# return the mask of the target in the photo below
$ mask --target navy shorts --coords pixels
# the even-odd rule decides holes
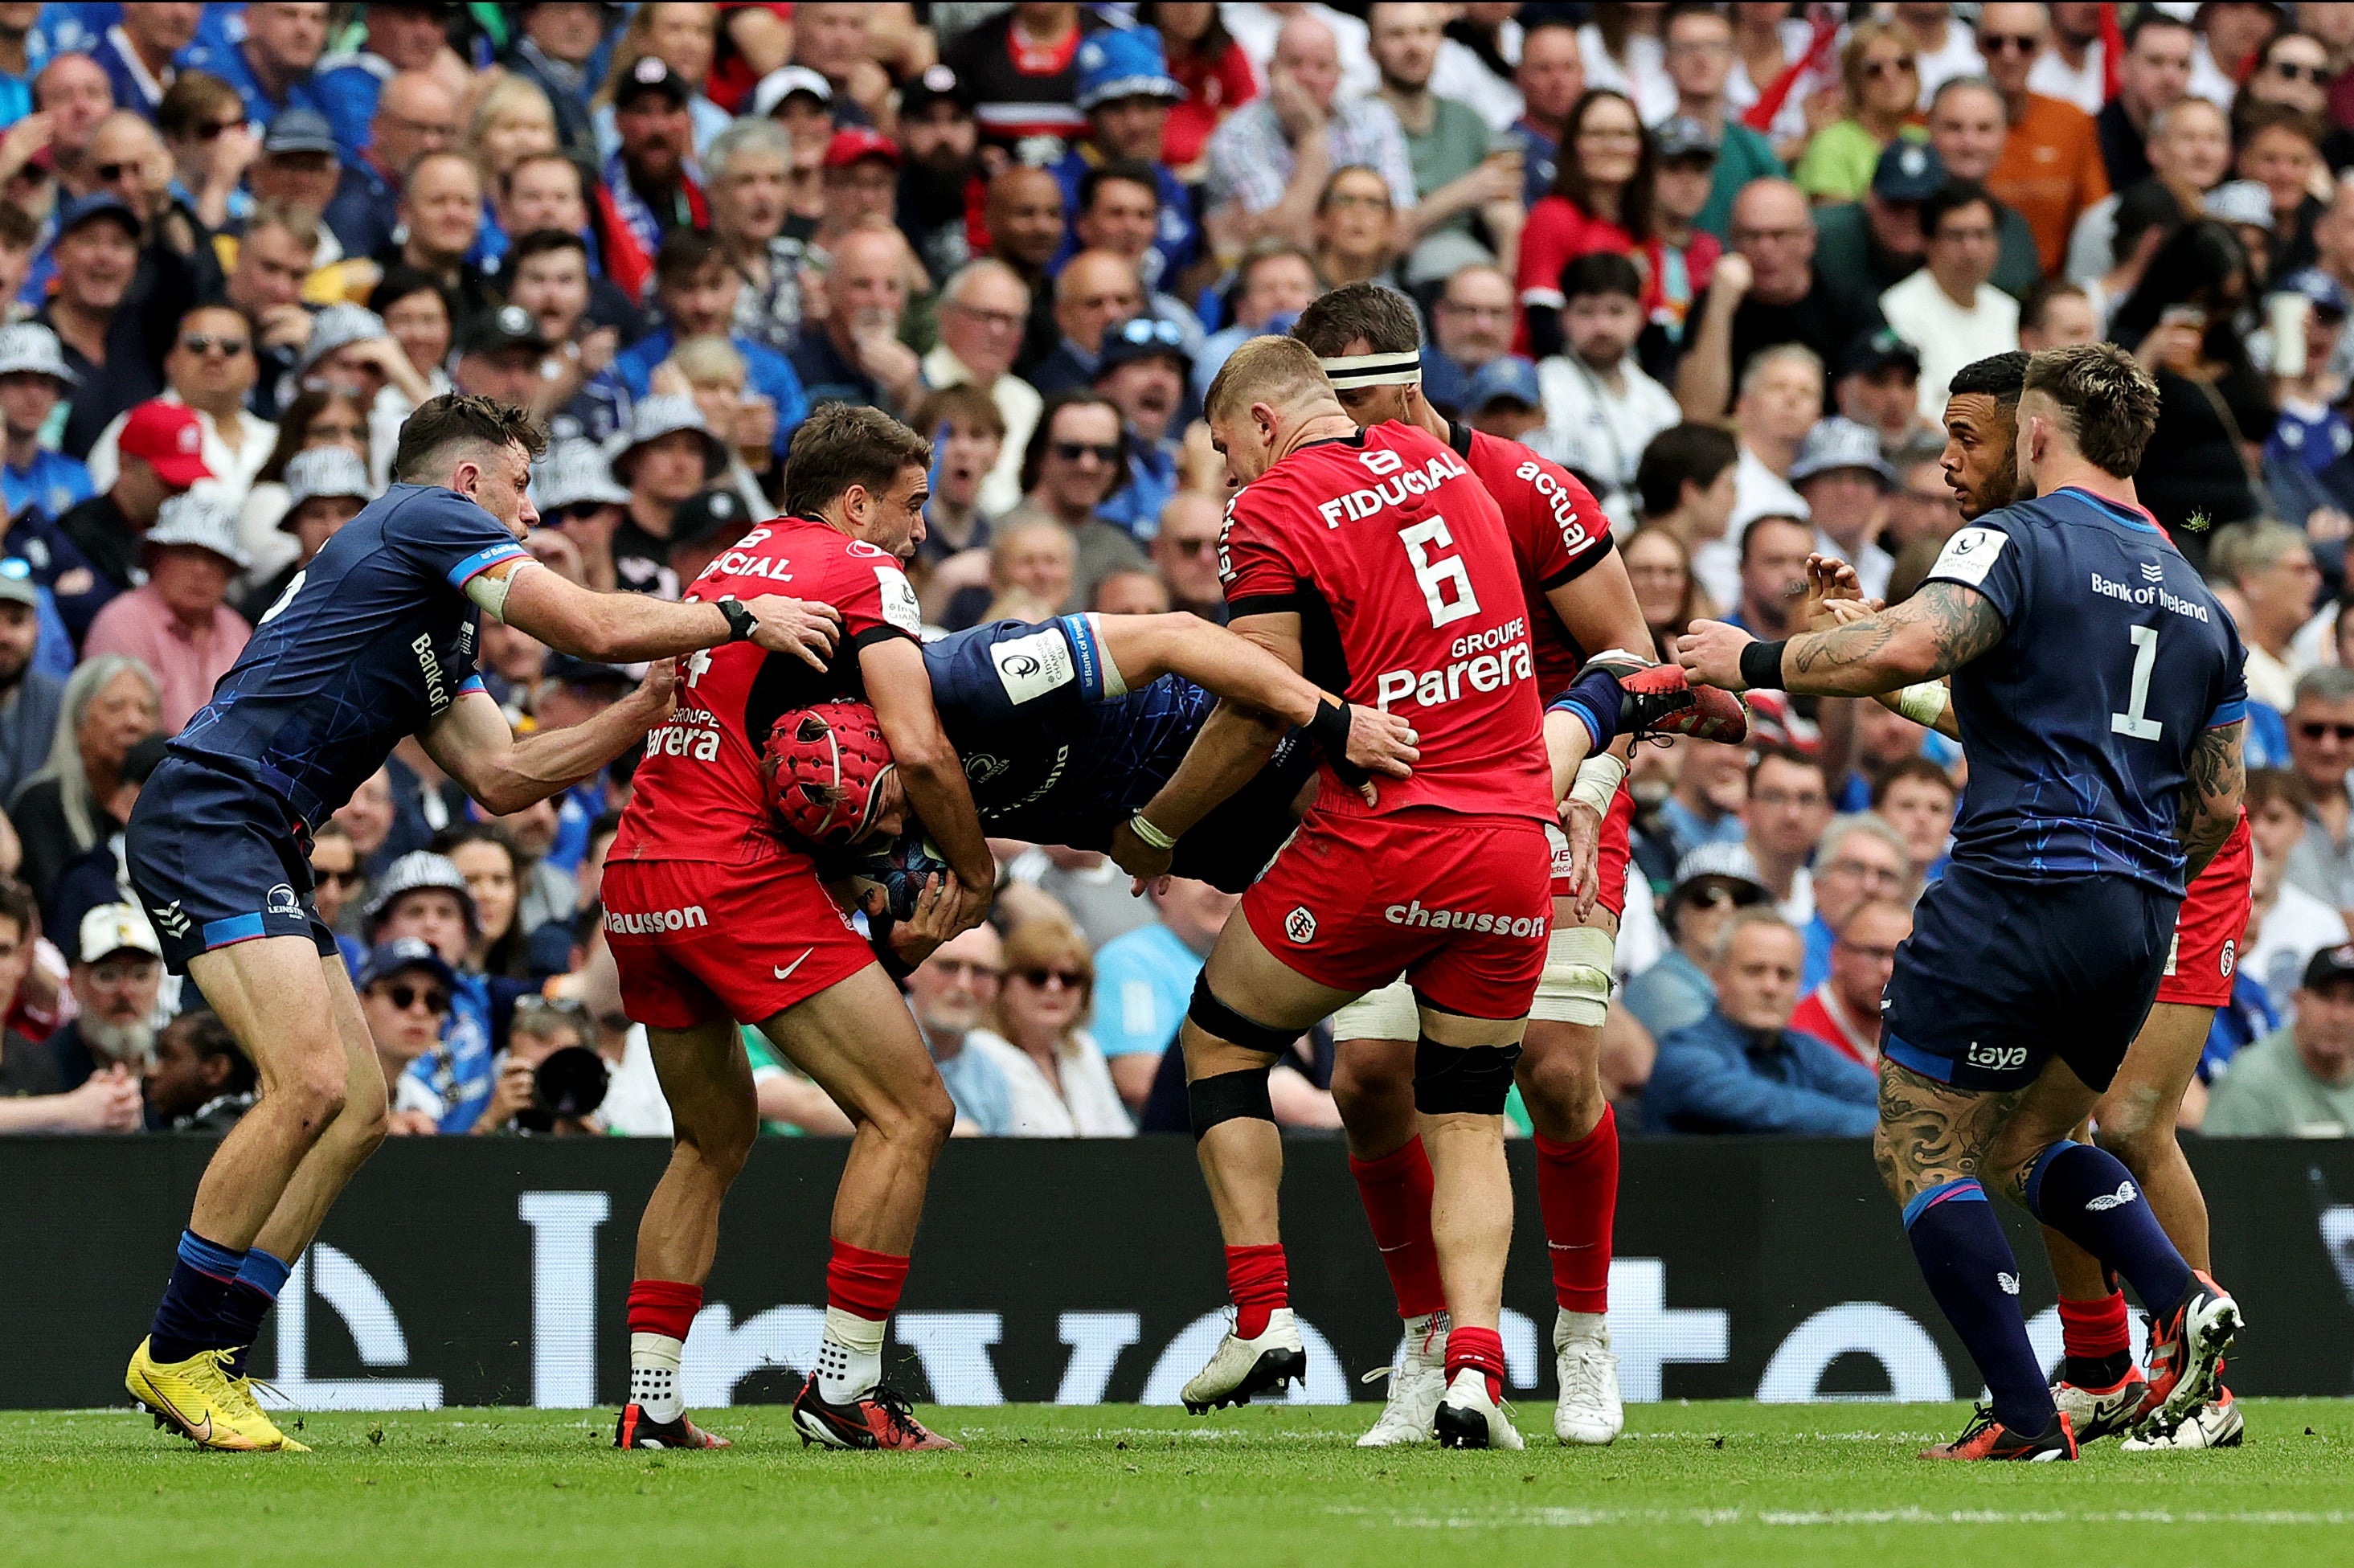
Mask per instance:
[[[1882,1007],[1882,1055],[1912,1071],[1966,1090],[2007,1091],[2025,1086],[2055,1054],[2089,1087],[2105,1091],[2146,1019],[2164,973],[2181,899],[2122,876],[2095,876],[2029,884],[1995,877],[1956,864],[1916,906],[1914,931],[1899,949]]]
[[[126,833],[125,856],[132,882],[155,929],[168,968],[185,973],[190,958],[211,949],[262,937],[292,936],[309,938],[323,957],[338,954],[334,931],[317,916],[312,897],[314,884],[305,848],[307,834],[283,802],[260,786],[219,769],[175,754],[167,756],[142,789]]]
[[[1204,881],[1225,892],[1240,894],[1253,884],[1290,838],[1299,822],[1292,803],[1318,770],[1320,753],[1302,731],[1288,732],[1267,764],[1179,840],[1170,865],[1172,875]]]

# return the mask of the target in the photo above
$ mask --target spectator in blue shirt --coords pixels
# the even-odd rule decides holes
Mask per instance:
[[[337,182],[323,217],[347,256],[368,257],[385,247],[394,232],[396,210],[408,169],[423,154],[454,149],[462,132],[456,100],[446,86],[428,72],[400,72],[380,87],[365,151],[341,160]]]
[[[1663,1039],[1644,1097],[1646,1128],[1655,1133],[1776,1133],[1853,1137],[1870,1137],[1878,1120],[1874,1075],[1829,1045],[1788,1027],[1797,1001],[1805,946],[1799,933],[1770,909],[1736,914],[1716,939],[1713,972],[1718,1004],[1706,1019]]]
[[[199,40],[184,52],[179,63],[185,68],[203,69],[228,82],[246,102],[249,122],[264,132],[281,111],[298,106],[326,112],[329,108],[312,73],[323,53],[327,35],[328,5],[288,0],[251,0],[244,8],[246,37],[234,46]]]
[[[1204,959],[1240,898],[1203,882],[1177,879],[1151,895],[1159,919],[1105,944],[1096,955],[1095,1006],[1090,1030],[1108,1064],[1115,1086],[1132,1112],[1140,1112],[1151,1090],[1163,1054],[1173,1044]]]
[[[1098,508],[1098,514],[1143,541],[1154,536],[1162,507],[1177,488],[1182,445],[1171,431],[1183,406],[1192,362],[1174,326],[1150,316],[1139,316],[1107,331],[1095,377],[1095,388],[1120,411],[1129,433],[1129,481]]]
[[[1816,844],[1811,878],[1814,913],[1804,932],[1807,948],[1801,991],[1811,991],[1829,976],[1831,948],[1836,932],[1859,906],[1872,899],[1906,902],[1913,890],[1914,866],[1905,842],[1891,823],[1868,811],[1834,818],[1825,828]]]
[[[899,339],[912,256],[904,238],[891,228],[856,228],[833,243],[826,283],[827,314],[822,319],[804,318],[790,359],[810,402],[845,401],[872,405],[896,414],[906,412],[921,390],[921,359]]]
[[[428,0],[371,0],[365,9],[366,36],[361,48],[320,58],[314,69],[314,80],[339,145],[351,155],[369,145],[372,122],[383,87],[399,71],[429,72],[450,48],[447,31],[451,7]]]
[[[741,283],[715,238],[705,233],[680,229],[665,238],[655,260],[656,302],[664,324],[620,353],[577,406],[586,435],[602,441],[626,424],[630,406],[648,396],[652,370],[669,357],[679,339],[705,334],[724,334],[745,360],[750,389],[771,399],[777,415],[773,449],[781,457],[793,432],[807,417],[809,399],[792,364],[767,346],[730,331],[733,309]]]
[[[1012,1136],[1016,1131],[1011,1087],[1002,1068],[984,1052],[966,1048],[968,1035],[990,1017],[1003,978],[1002,941],[994,928],[985,923],[940,946],[904,981],[910,1005],[928,1049],[955,1105],[960,1131],[974,1130],[984,1136]]]
[[[55,333],[36,323],[22,323],[0,329],[0,429],[5,429],[5,465],[0,465],[0,496],[11,519],[29,506],[52,521],[94,493],[87,467],[38,441],[61,400],[71,393],[78,378],[65,360]]]
[[[115,104],[155,121],[163,96],[175,79],[175,58],[194,41],[204,7],[195,4],[147,4],[123,5],[121,16],[90,49],[90,57],[108,76]]]
[[[1077,105],[1088,117],[1089,132],[1051,170],[1063,188],[1066,211],[1083,214],[1082,182],[1090,170],[1126,162],[1148,166],[1157,204],[1152,238],[1137,264],[1147,290],[1172,287],[1199,254],[1200,232],[1191,192],[1165,164],[1165,132],[1171,106],[1184,100],[1184,89],[1168,73],[1161,36],[1151,28],[1108,28],[1087,35],[1077,50]],[[1073,235],[1055,260],[1056,269],[1087,241]]]

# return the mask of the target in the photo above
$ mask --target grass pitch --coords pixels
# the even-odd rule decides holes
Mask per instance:
[[[1531,1446],[1522,1454],[1354,1449],[1375,1408],[1258,1406],[1196,1419],[1167,1408],[1013,1406],[922,1413],[969,1451],[903,1457],[805,1450],[777,1405],[711,1413],[739,1446],[726,1453],[621,1455],[610,1448],[611,1414],[493,1410],[308,1417],[309,1456],[201,1455],[131,1413],[0,1413],[0,1561],[48,1565],[153,1563],[389,1565],[664,1563],[696,1568],[807,1562],[1153,1564],[1517,1563],[1889,1564],[1900,1561],[2146,1560],[2309,1565],[2354,1562],[2354,1401],[2246,1401],[2247,1446],[2208,1454],[2127,1455],[2105,1442],[2076,1466],[1930,1465],[1913,1454],[1960,1429],[1962,1405],[1698,1404],[1630,1406],[1628,1433],[1610,1450],[1566,1450],[1552,1442],[1547,1405],[1518,1411]]]

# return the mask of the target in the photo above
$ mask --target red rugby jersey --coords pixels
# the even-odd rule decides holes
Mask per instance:
[[[774,832],[759,762],[763,746],[779,714],[829,700],[865,700],[859,651],[880,639],[919,637],[921,612],[896,558],[819,520],[788,516],[757,526],[715,561],[682,595],[696,603],[779,594],[832,604],[843,617],[842,633],[825,674],[791,655],[768,652],[748,641],[702,652],[681,660],[677,705],[670,720],[652,731],[609,858],[618,861],[689,861],[734,863],[806,856]]]
[[[1465,459],[1501,511],[1520,568],[1541,698],[1551,699],[1567,687],[1592,651],[1583,649],[1554,612],[1546,594],[1599,564],[1614,548],[1608,521],[1591,492],[1562,466],[1522,444],[1476,431],[1462,423],[1450,423],[1449,445]]]
[[[1407,716],[1420,733],[1421,758],[1410,781],[1382,780],[1378,808],[1327,776],[1317,809],[1337,815],[1388,814],[1416,807],[1552,821],[1553,811],[1526,601],[1502,514],[1462,456],[1417,428],[1393,422],[1296,450],[1233,497],[1220,541],[1220,569],[1232,618],[1293,609],[1300,615],[1305,674],[1326,689]]]

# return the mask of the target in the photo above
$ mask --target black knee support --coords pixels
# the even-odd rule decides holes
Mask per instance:
[[[1220,1001],[1210,991],[1205,975],[1197,975],[1188,1009],[1188,1018],[1207,1034],[1249,1050],[1279,1055],[1288,1049],[1299,1031],[1276,1029],[1252,1022]]]
[[[1214,1127],[1227,1120],[1246,1118],[1275,1122],[1269,1087],[1270,1067],[1260,1067],[1207,1076],[1189,1083],[1187,1090],[1190,1122],[1197,1142]]]
[[[1513,1083],[1513,1066],[1522,1054],[1522,1045],[1456,1047],[1441,1044],[1426,1034],[1418,1039],[1416,1060],[1415,1094],[1416,1110],[1430,1115],[1458,1113],[1500,1116]]]

